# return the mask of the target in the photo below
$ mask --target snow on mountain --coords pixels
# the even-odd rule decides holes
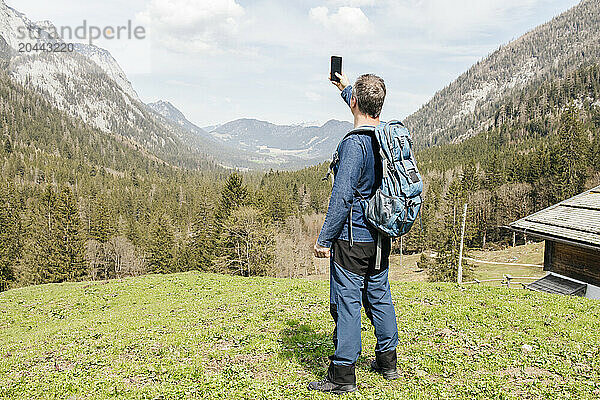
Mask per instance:
[[[54,37],[56,30],[50,21],[35,23],[0,0],[0,56],[4,62],[3,66],[11,77],[21,84],[41,94],[59,108],[93,126],[152,153],[165,161],[182,166],[195,167],[205,162],[207,155],[203,150],[206,146],[199,138],[193,137],[188,131],[166,121],[150,110],[140,100],[125,74],[108,51],[87,44],[74,44],[74,52],[55,52],[41,51],[19,52],[21,43],[37,44],[64,43]]]
[[[189,122],[182,112],[169,102],[161,100],[156,102],[147,104],[150,108],[164,117],[182,126],[189,126],[193,125],[190,121]],[[195,128],[200,130],[202,129],[194,125]]]
[[[329,159],[343,136],[353,127],[351,123],[332,120],[319,127],[313,124],[301,125],[278,125],[254,119],[240,119],[216,126],[208,127],[209,132],[193,124],[170,102],[160,100],[147,106],[165,118],[195,134],[204,138],[208,136],[212,139],[211,148],[214,152],[222,155],[219,161],[233,167],[254,169],[277,168],[288,169],[312,165]]]
[[[108,51],[93,45],[76,43],[74,46],[75,51],[96,63],[102,70],[116,82],[123,91],[133,99],[140,101],[138,95],[129,81],[126,75],[117,62]]]
[[[278,125],[254,119],[239,119],[219,126],[208,132],[214,137],[230,145],[258,153],[275,155],[279,157],[288,156],[308,160],[318,159],[322,161],[327,160],[335,150],[339,142],[348,131],[353,127],[351,123],[341,121],[331,120],[320,126],[311,125],[307,126],[299,125]]]

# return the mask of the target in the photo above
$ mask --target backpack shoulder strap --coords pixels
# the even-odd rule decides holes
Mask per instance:
[[[352,130],[347,133],[342,140],[342,141],[349,137],[350,136],[356,134],[371,134],[375,132],[376,127],[372,126],[364,126]]]
[[[374,135],[376,131],[377,127],[373,126],[361,126],[350,131],[344,136],[340,142],[340,144],[346,139],[352,135],[357,134]],[[339,156],[337,150],[333,157],[333,159],[329,166],[328,172],[327,172],[326,176],[322,179],[323,181],[328,180],[330,176],[333,176],[332,172],[334,167],[339,161]],[[339,143],[338,146],[339,149]],[[377,140],[376,136],[375,137]]]

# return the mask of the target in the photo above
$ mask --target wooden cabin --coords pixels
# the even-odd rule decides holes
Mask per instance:
[[[600,299],[600,186],[588,191],[510,224],[508,228],[518,233],[539,238],[545,240],[544,270],[548,272],[545,277],[526,286],[532,290],[561,294],[580,296],[596,299]]]

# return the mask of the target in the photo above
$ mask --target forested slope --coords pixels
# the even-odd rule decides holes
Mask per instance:
[[[311,273],[313,266],[304,237],[313,236],[318,222],[305,221],[301,216],[324,212],[330,184],[321,180],[326,171],[322,165],[297,172],[275,172],[240,175],[206,161],[200,171],[178,169],[165,163],[132,142],[91,127],[55,108],[39,95],[17,84],[4,74],[0,74],[0,232],[0,290],[8,286],[91,278],[102,279],[153,272],[171,272],[195,269],[254,275],[297,275]],[[243,247],[251,250],[245,254],[239,254]]]
[[[213,206],[209,199],[217,196],[221,179],[230,174],[207,162],[203,172],[186,172],[170,166],[127,140],[119,141],[111,134],[92,128],[56,109],[40,96],[15,83],[5,75],[0,74],[0,127],[2,133],[0,198],[3,206],[0,212],[0,222],[3,239],[0,244],[0,279],[29,283],[75,279],[82,276],[111,277],[121,268],[133,269],[121,273],[138,273],[146,270],[144,256],[140,248],[151,234],[151,226],[158,225],[158,219],[167,218],[170,225],[187,226],[201,216],[200,208],[208,209]],[[112,256],[107,255],[109,246],[113,249]],[[77,272],[66,272],[67,268]]]
[[[441,90],[425,105],[405,121],[414,133],[416,141],[420,146],[428,146],[463,140],[486,130],[493,122],[493,117],[504,104],[504,100],[507,95],[517,95],[525,88],[531,85],[539,85],[548,80],[564,78],[581,67],[600,62],[600,0],[583,0],[579,5],[504,46],[476,64],[445,88]]]
[[[483,132],[461,143],[436,146],[418,152],[417,159],[426,183],[425,202],[422,212],[424,230],[414,229],[406,243],[408,251],[416,251],[425,248],[435,249],[440,256],[437,267],[450,271],[456,271],[460,235],[459,222],[463,204],[468,202],[466,248],[480,248],[490,244],[507,244],[512,242],[512,234],[502,227],[513,221],[563,200],[600,183],[600,67],[596,65],[574,71],[562,79],[550,80],[543,84],[533,84],[502,99],[502,105],[493,116],[491,126]],[[452,275],[441,273],[440,278],[453,279]],[[429,264],[423,259],[423,267]]]
[[[54,109],[39,97],[5,78],[0,83],[0,120],[2,124],[2,174],[0,223],[3,227],[0,256],[2,279],[16,285],[88,278],[100,279],[143,273],[198,269],[248,275],[300,276],[320,272],[308,252],[321,224],[331,186],[322,180],[327,166],[322,165],[298,171],[239,175],[208,164],[203,173],[176,169],[103,132],[87,127]],[[416,252],[428,249],[437,251],[442,271],[429,273],[437,279],[452,279],[459,240],[458,215],[465,201],[469,204],[466,248],[478,248],[511,242],[511,236],[501,226],[600,183],[600,109],[600,67],[594,66],[577,70],[566,77],[530,87],[506,97],[487,131],[459,144],[444,145],[419,151],[417,157],[426,185],[422,216],[404,242],[406,252]],[[423,260],[422,267],[436,269]]]

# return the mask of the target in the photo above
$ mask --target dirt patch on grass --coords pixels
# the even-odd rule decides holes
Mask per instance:
[[[505,376],[513,378],[517,378],[526,377],[528,378],[533,377],[556,377],[558,376],[548,371],[540,368],[528,366],[523,368],[513,367],[505,368],[507,369],[497,371],[496,374],[498,376]]]
[[[203,364],[208,375],[216,375],[230,369],[241,368],[252,373],[252,376],[256,378],[268,375],[267,361],[275,355],[269,354],[261,353],[263,354],[233,354],[235,355],[225,354],[219,358],[210,358],[205,360]]]

